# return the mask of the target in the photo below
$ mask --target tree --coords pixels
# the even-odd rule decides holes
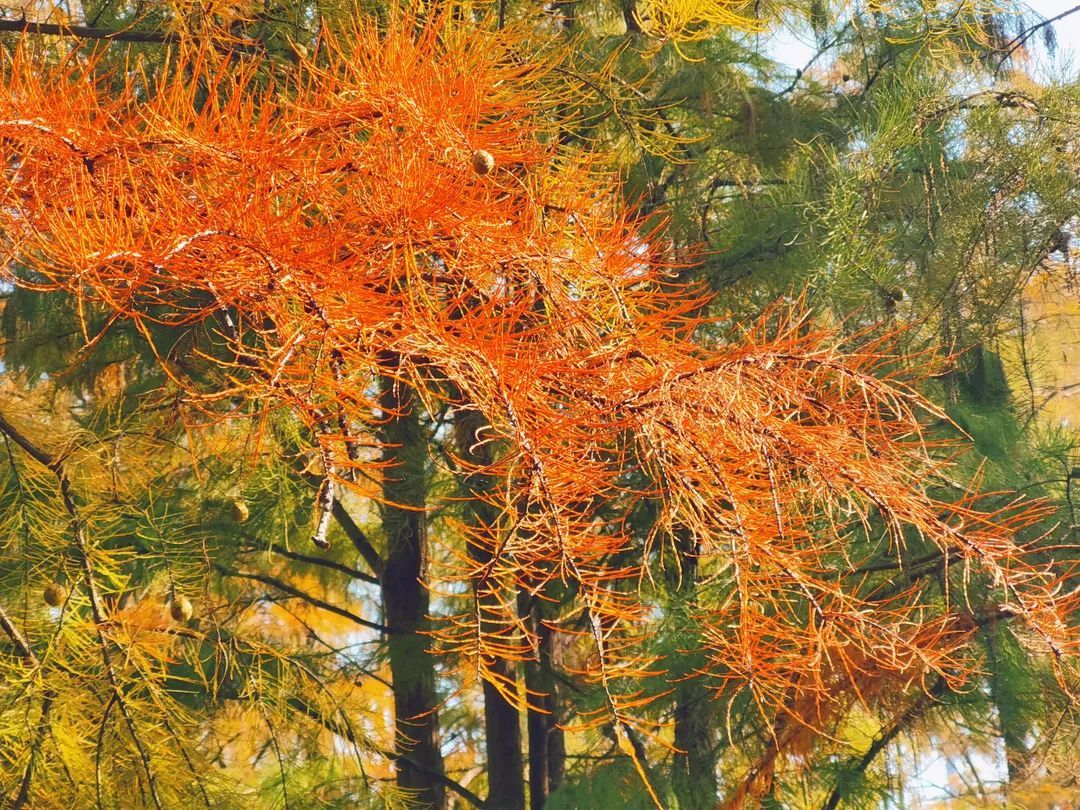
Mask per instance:
[[[267,528],[308,526],[317,551],[268,545],[291,563],[325,567],[380,589],[381,621],[353,612],[349,589],[328,601],[297,587],[291,577],[236,568],[229,541],[198,548],[184,527],[148,546],[145,529],[168,475],[128,481],[132,514],[109,526],[110,509],[74,485],[69,469],[88,469],[13,420],[1,423],[13,469],[36,471],[38,496],[53,509],[53,532],[23,540],[48,566],[79,569],[64,585],[77,601],[59,622],[78,640],[55,656],[41,610],[2,623],[33,692],[31,733],[13,751],[27,796],[60,786],[33,774],[100,756],[113,711],[122,719],[110,780],[132,773],[149,804],[171,805],[208,763],[177,741],[217,713],[185,706],[176,680],[234,696],[263,715],[286,789],[301,716],[359,747],[340,652],[313,663],[275,638],[256,645],[229,617],[178,633],[154,655],[136,645],[121,606],[144,566],[164,569],[173,621],[187,614],[168,548],[185,549],[192,583],[216,574],[257,582],[386,637],[395,716],[398,787],[427,806],[443,806],[447,789],[472,797],[446,772],[439,726],[454,701],[440,694],[440,680],[465,693],[481,680],[489,741],[497,728],[510,740],[517,709],[546,709],[553,673],[538,666],[558,647],[578,689],[584,726],[603,729],[659,806],[667,801],[649,755],[668,742],[656,709],[672,686],[652,638],[666,593],[680,594],[701,665],[687,672],[712,689],[727,715],[727,739],[765,729],[759,743],[747,738],[729,804],[767,797],[781,773],[861,704],[896,722],[977,674],[969,639],[984,623],[1016,619],[1067,686],[1074,606],[1068,557],[1048,554],[1038,528],[1049,507],[1006,500],[984,510],[971,492],[947,501],[927,487],[949,468],[923,422],[945,416],[913,388],[920,371],[867,330],[846,338],[816,327],[795,307],[774,309],[737,330],[706,314],[706,297],[675,282],[686,254],[624,209],[601,155],[569,138],[578,74],[533,51],[522,28],[490,33],[465,21],[395,18],[381,27],[361,19],[271,79],[261,58],[213,40],[183,42],[172,63],[111,73],[74,58],[52,65],[22,49],[7,62],[0,126],[11,155],[1,204],[14,284],[60,301],[78,328],[68,359],[123,346],[155,361],[141,387],[124,386],[122,414],[158,420],[153,447],[173,439],[192,462],[173,478],[193,482],[209,460],[223,486],[235,476],[223,459],[245,459],[290,497]],[[89,699],[68,658],[90,648],[111,689]],[[508,806],[525,798],[513,779],[497,789],[496,751],[488,750],[489,786]],[[368,567],[335,561],[326,547],[339,531]],[[43,741],[58,728],[81,742],[52,757]],[[123,450],[129,431],[100,423],[93,429]],[[94,425],[95,397],[82,397],[72,418]],[[900,584],[890,582],[904,552],[921,555]],[[702,779],[715,760],[687,754],[687,770]],[[63,716],[52,708],[63,693],[85,713]],[[958,599],[944,582],[954,564],[964,573]],[[377,511],[381,534],[371,541],[364,526]],[[651,585],[660,570],[672,576],[672,588]],[[88,533],[84,513],[104,528]],[[194,671],[176,673],[175,655]]]

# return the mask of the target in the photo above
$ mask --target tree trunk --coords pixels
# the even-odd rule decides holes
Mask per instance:
[[[539,660],[525,662],[525,685],[530,694],[540,695],[531,699],[537,705],[527,712],[529,764],[530,810],[542,810],[550,793],[558,788],[563,780],[566,751],[564,733],[557,725],[559,718],[556,682],[553,675],[559,663],[552,630],[543,623],[547,602],[531,598],[522,593],[519,599],[519,612],[527,621],[538,639]]]
[[[504,698],[493,684],[485,680],[482,686],[483,690],[488,784],[488,804],[495,810],[525,810],[525,796],[519,711]],[[455,436],[459,455],[467,463],[481,467],[491,464],[493,457],[489,446],[481,443],[486,422],[480,411],[462,407],[455,411]],[[476,528],[493,531],[497,517],[496,509],[482,499],[482,495],[491,489],[490,477],[475,472],[464,480],[465,494],[471,497],[466,506],[466,517]],[[500,676],[512,681],[516,676],[511,664],[498,660],[492,667]],[[490,552],[470,544],[470,555],[481,565],[490,559]]]
[[[1026,741],[1029,725],[1024,718],[1019,695],[1010,692],[1007,667],[1001,657],[1003,652],[1000,648],[999,634],[1003,632],[997,622],[993,622],[987,629],[985,637],[989,675],[990,696],[996,711],[998,732],[1004,748],[1007,778],[1003,787],[1006,797],[1025,779],[1030,756]]]
[[[697,678],[680,682],[676,687],[674,718],[674,745],[678,749],[673,762],[673,783],[680,800],[680,806],[692,810],[709,810],[716,806],[718,789],[713,748],[713,732],[707,691]],[[684,610],[695,602],[697,564],[696,545],[689,533],[682,533],[677,537],[679,576],[671,584],[678,601],[677,610]]]
[[[703,686],[697,681],[688,681],[678,685],[675,697],[676,704],[674,714],[674,745],[679,749],[674,758],[674,784],[680,799],[680,807],[685,807],[689,810],[709,810],[717,805],[717,784],[714,759],[711,742],[712,732],[709,716],[709,696]]]
[[[445,789],[440,778],[444,773],[439,737],[438,702],[430,637],[426,633],[430,597],[421,582],[426,567],[426,516],[422,510],[426,499],[426,442],[412,390],[388,376],[380,380],[380,406],[387,421],[379,430],[384,443],[383,458],[389,465],[384,475],[382,520],[387,542],[386,562],[382,577],[382,593],[386,623],[390,628],[388,646],[394,698],[398,786],[414,796],[420,807],[442,810],[446,806]],[[396,367],[399,358],[390,354],[383,358],[388,370]]]

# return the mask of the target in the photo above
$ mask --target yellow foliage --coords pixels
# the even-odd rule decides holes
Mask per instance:
[[[878,720],[865,710],[854,707],[841,724],[837,737],[848,746],[856,755],[863,755],[869,750],[882,731],[882,725]]]
[[[748,31],[760,31],[766,27],[767,21],[753,16],[753,7],[741,0],[639,0],[634,16],[643,31],[655,37],[677,43],[703,40],[715,35],[718,28],[731,28]]]
[[[1080,303],[1076,292],[1059,283],[1060,273],[1047,273],[1034,278],[1024,292],[1023,304],[1025,317],[1023,343],[1019,334],[1003,342],[1002,351],[1009,373],[1009,385],[1026,404],[1033,405],[1048,424],[1066,426],[1080,424],[1080,410],[1076,398],[1077,388],[1074,382],[1080,372],[1080,355],[1075,347],[1080,345]]]
[[[888,37],[891,42],[908,44],[921,42],[931,56],[940,56],[968,52],[972,44],[982,47],[996,48],[1002,44],[986,25],[988,21],[1015,12],[1015,8],[995,0],[953,0],[949,2],[938,2],[934,0],[921,0],[921,9],[913,13],[910,7],[905,8],[891,0],[869,0],[867,10],[873,13],[880,13],[910,25],[911,34]]]

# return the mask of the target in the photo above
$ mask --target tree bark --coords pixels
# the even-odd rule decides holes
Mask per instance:
[[[1008,694],[1007,676],[997,636],[1002,631],[998,621],[990,623],[985,636],[989,669],[990,696],[996,711],[998,732],[1004,748],[1007,773],[1007,779],[1003,787],[1006,797],[1025,779],[1030,754],[1025,740],[1027,725],[1018,709],[1018,696]]]
[[[526,616],[531,629],[538,639],[538,660],[525,662],[525,685],[530,694],[539,696],[532,699],[536,706],[527,711],[527,721],[529,761],[530,810],[542,810],[550,794],[560,786],[563,780],[566,754],[564,733],[557,725],[559,718],[557,687],[554,674],[559,663],[552,630],[544,624],[546,602],[522,594],[519,598],[519,614]]]
[[[426,473],[427,447],[413,390],[386,375],[380,381],[380,407],[386,420],[379,430],[384,447],[383,460],[388,463],[383,484],[382,520],[387,542],[385,566],[381,576],[385,623],[393,630],[387,637],[395,713],[398,786],[411,794],[421,807],[442,810],[446,807],[445,787],[432,774],[445,774],[439,740],[438,698],[430,637],[424,633],[428,628],[429,595],[422,583],[426,565]],[[390,373],[398,366],[398,356],[387,353],[382,360]]]
[[[499,810],[525,810],[525,792],[519,710],[504,698],[493,684],[485,680],[482,685],[483,691],[488,783],[488,805]],[[493,455],[490,447],[482,442],[486,420],[478,410],[460,406],[455,412],[455,437],[459,456],[468,464],[483,468],[493,463]],[[466,517],[477,529],[493,534],[498,515],[495,508],[483,499],[484,494],[491,490],[493,481],[481,472],[474,472],[465,477],[463,484],[467,496]],[[492,666],[499,676],[512,681],[517,677],[508,661],[496,661]],[[490,551],[470,544],[470,556],[481,565],[490,559]],[[482,595],[476,593],[475,598],[483,599]]]
[[[80,25],[53,24],[22,19],[0,19],[0,32],[11,32],[16,33],[72,37],[77,38],[151,44],[176,44],[181,40],[173,33],[152,31],[141,31],[128,28],[124,29],[113,29],[92,27]]]
[[[713,731],[709,709],[709,694],[697,678],[681,682],[676,686],[674,718],[674,743],[677,750],[673,762],[673,783],[680,800],[680,806],[693,810],[709,810],[716,806],[718,789],[713,744]],[[680,533],[675,540],[678,550],[678,576],[672,584],[672,590],[678,600],[680,611],[695,602],[697,566],[696,545],[692,536],[687,533]]]
[[[712,745],[712,729],[709,720],[709,696],[703,686],[696,681],[680,683],[676,691],[674,717],[674,744],[679,751],[674,755],[674,784],[680,799],[680,807],[685,807],[689,810],[710,810],[717,805],[717,783]]]

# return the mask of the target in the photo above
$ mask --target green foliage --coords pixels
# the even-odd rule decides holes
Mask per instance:
[[[545,807],[554,810],[573,810],[584,807],[593,807],[599,810],[616,810],[621,807],[630,810],[645,810],[653,806],[647,795],[641,789],[640,780],[629,760],[624,757],[590,769],[588,774],[551,794]]]

